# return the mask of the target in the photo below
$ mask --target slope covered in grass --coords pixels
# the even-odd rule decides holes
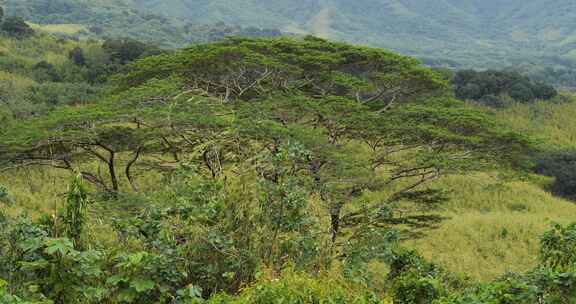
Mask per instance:
[[[565,102],[560,103],[538,102],[534,104],[516,104],[510,107],[496,112],[496,114],[500,120],[507,123],[516,129],[520,131],[526,132],[537,138],[541,143],[543,149],[550,150],[554,150],[571,149],[576,148],[576,111],[576,99],[571,95],[567,97]]]
[[[454,271],[468,274],[477,279],[484,280],[492,279],[510,271],[523,271],[531,268],[536,264],[539,251],[537,236],[541,235],[554,222],[565,224],[576,220],[576,203],[556,196],[546,190],[553,178],[534,176],[525,181],[505,182],[494,182],[494,176],[483,175],[451,177],[437,182],[440,187],[451,190],[451,200],[440,207],[441,213],[447,220],[439,224],[438,229],[426,233],[424,237],[408,242],[422,252],[425,256]],[[576,148],[576,104],[571,96],[566,96],[564,103],[538,102],[531,104],[515,104],[503,109],[493,110],[499,120],[519,131],[529,134],[538,140],[540,149],[551,151]]]
[[[494,182],[494,178],[486,175],[475,176],[457,176],[441,180],[437,184],[446,189],[451,189],[451,200],[440,207],[440,214],[447,219],[439,224],[437,228],[426,232],[424,236],[407,242],[427,257],[452,271],[468,275],[475,279],[484,281],[496,278],[509,271],[522,272],[537,266],[539,251],[539,237],[553,223],[569,223],[576,220],[576,204],[555,196],[544,190],[541,184],[533,181],[500,183]]]

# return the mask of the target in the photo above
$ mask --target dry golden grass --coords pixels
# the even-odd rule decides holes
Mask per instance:
[[[546,146],[554,148],[576,148],[576,98],[571,96],[571,101],[564,103],[557,104],[541,101],[534,104],[517,104],[503,110],[496,112],[498,119],[519,131],[527,132],[542,141]]]
[[[39,24],[29,23],[33,29],[49,33],[56,34],[67,34],[72,35],[80,32],[86,30],[86,26],[79,24]]]
[[[14,197],[16,204],[2,206],[3,211],[10,215],[16,215],[24,211],[34,218],[38,217],[45,214],[54,214],[64,201],[66,190],[70,177],[68,173],[52,169],[40,168],[27,168],[8,172],[0,175],[0,184],[6,186],[9,190],[10,194]]]
[[[437,186],[453,190],[450,201],[442,207],[440,214],[450,219],[441,223],[438,229],[427,232],[425,236],[419,239],[407,241],[408,245],[417,249],[426,257],[452,271],[468,275],[475,279],[483,281],[493,279],[509,271],[523,272],[533,268],[537,262],[539,246],[539,238],[550,226],[552,222],[566,223],[576,221],[576,204],[553,196],[533,182],[514,182],[500,185],[492,178],[484,174],[472,176],[456,176],[440,180]]]

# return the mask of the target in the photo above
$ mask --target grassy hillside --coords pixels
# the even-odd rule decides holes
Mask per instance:
[[[91,84],[83,77],[87,74],[86,68],[75,65],[70,59],[68,54],[75,48],[81,48],[85,50],[86,56],[95,56],[101,52],[101,42],[80,42],[69,40],[62,40],[40,31],[39,33],[27,38],[18,38],[0,37],[0,51],[2,55],[0,62],[0,112],[8,112],[12,118],[21,118],[42,113],[60,104],[84,103],[89,102],[99,90],[99,85]]]
[[[450,219],[441,224],[438,230],[431,232],[421,239],[411,242],[417,248],[430,258],[451,269],[470,274],[477,279],[489,279],[509,271],[516,271],[534,266],[539,248],[534,236],[539,235],[553,222],[566,223],[576,220],[576,206],[573,202],[554,196],[545,190],[551,178],[541,177],[525,182],[499,183],[490,182],[487,175],[450,178],[441,182],[444,188],[453,189],[451,201],[442,207],[443,214]],[[571,97],[569,102],[563,103],[538,102],[534,104],[515,104],[508,108],[494,111],[498,119],[518,130],[532,135],[539,141],[541,149],[552,150],[574,149],[576,145],[575,137],[576,129],[574,118],[576,114],[576,104]]]
[[[574,118],[576,114],[576,104],[572,101],[566,103],[552,104],[544,102],[540,102],[530,105],[517,104],[496,113],[500,120],[505,121],[517,129],[532,134],[542,142],[545,148],[554,150],[573,149],[576,147],[576,122]]]

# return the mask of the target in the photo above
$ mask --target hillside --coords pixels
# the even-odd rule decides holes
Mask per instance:
[[[281,35],[277,29],[269,28],[244,27],[236,24],[230,25],[214,22],[204,25],[164,15],[148,10],[142,10],[129,1],[111,0],[86,1],[81,0],[6,0],[5,7],[8,15],[20,16],[31,22],[38,24],[41,29],[70,38],[95,38],[100,39],[109,37],[118,38],[131,38],[150,43],[166,48],[175,48],[193,43],[213,41],[232,35],[245,36],[261,36],[268,37]]]
[[[242,10],[224,1],[187,2],[57,0],[12,2],[9,6],[30,21],[16,19],[17,28],[0,26],[0,304],[98,303],[235,304],[335,303],[350,304],[571,304],[576,297],[576,216],[576,172],[575,133],[576,97],[513,72],[433,70],[414,58],[382,49],[305,36],[268,38],[236,37],[167,51],[132,39],[76,40],[122,32],[117,26],[135,25],[127,34],[148,40],[164,34],[162,45],[179,45],[168,32],[203,34],[195,42],[217,40],[223,32],[249,31],[255,36],[277,35],[265,28],[356,40],[366,19],[353,29],[342,26],[344,18],[377,11],[396,20],[412,34],[429,39],[504,39],[507,33],[443,34],[442,28],[470,30],[501,19],[491,11],[498,4],[504,13],[517,8],[517,1],[471,2],[442,1],[433,6],[417,1],[363,2],[357,6],[339,1],[256,2],[244,0]],[[420,32],[414,21],[435,12]],[[166,17],[158,33],[142,32]],[[552,170],[537,171],[544,159]],[[310,15],[292,10],[295,2]],[[397,34],[375,33],[379,37],[401,37]],[[249,22],[261,13],[260,24]],[[192,13],[197,24],[187,24]],[[438,34],[431,38],[428,25]],[[551,156],[561,150],[560,160]]]
[[[101,28],[108,34],[127,35],[169,46],[184,45],[198,40],[199,35],[185,26],[212,26],[220,22],[235,26],[271,29],[278,29],[286,33],[310,34],[333,39],[388,48],[424,59],[431,64],[478,67],[542,63],[550,65],[560,65],[572,64],[574,57],[573,50],[576,27],[571,14],[576,11],[576,4],[569,0],[553,1],[548,0],[522,1],[466,1],[446,0],[430,2],[401,0],[362,0],[353,2],[338,0],[259,1],[253,0],[226,1],[176,0],[159,1],[151,0],[95,1],[65,0],[51,1],[43,0],[6,0],[8,10],[41,23],[74,23],[84,25],[88,28]]]
[[[393,49],[406,54],[443,59],[465,65],[480,66],[516,63],[510,60],[534,60],[540,57],[555,57],[571,59],[576,25],[571,17],[576,10],[576,4],[571,1],[553,1],[545,0],[529,1],[466,1],[444,0],[440,1],[364,0],[351,2],[338,0],[326,1],[268,1],[264,2],[250,0],[229,2],[225,1],[197,1],[189,0],[153,1],[141,0],[135,2],[140,6],[170,16],[174,15],[195,22],[208,22],[215,19],[235,24],[269,26],[280,28],[286,31],[305,32],[329,38]],[[178,14],[172,9],[177,8]]]
[[[527,166],[535,151],[572,147],[571,126],[557,127],[576,109],[572,96],[565,95],[546,101],[529,100],[495,109],[457,100],[446,78],[409,57],[380,49],[337,43],[313,37],[264,39],[238,38],[166,52],[129,40],[108,40],[104,42],[73,42],[38,32],[25,38],[0,38],[6,58],[6,78],[11,86],[73,85],[68,91],[78,92],[77,84],[84,83],[99,90],[84,100],[57,101],[38,113],[18,112],[30,98],[24,93],[0,104],[5,113],[0,136],[0,300],[21,298],[86,303],[160,303],[168,298],[177,303],[248,303],[317,302],[321,299],[352,304],[414,303],[414,294],[424,294],[425,303],[460,304],[476,298],[478,303],[514,298],[529,304],[544,297],[562,304],[574,296],[575,281],[557,281],[572,275],[571,260],[557,246],[572,246],[570,242],[576,211],[574,203],[547,192],[553,179],[533,174]],[[98,77],[90,77],[90,71],[105,71]]]
[[[25,39],[0,37],[0,50],[2,57],[0,64],[0,114],[3,118],[0,126],[13,119],[20,119],[44,113],[60,105],[81,104],[91,102],[99,92],[102,87],[95,82],[89,80],[89,74],[97,76],[97,72],[88,73],[85,67],[75,65],[69,57],[69,53],[76,48],[82,48],[86,50],[87,56],[97,55],[101,50],[101,44],[88,42],[81,43],[70,40],[60,40],[49,35],[37,35]],[[95,64],[91,60],[86,64]]]

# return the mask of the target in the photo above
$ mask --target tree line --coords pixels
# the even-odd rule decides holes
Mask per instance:
[[[524,103],[534,102],[536,100],[550,100],[558,95],[557,90],[551,85],[545,83],[533,81],[517,72],[513,71],[502,71],[490,70],[484,71],[462,70],[454,73],[452,80],[454,87],[456,97],[465,100],[474,100],[490,106],[501,107],[506,104],[506,96],[515,102]]]

